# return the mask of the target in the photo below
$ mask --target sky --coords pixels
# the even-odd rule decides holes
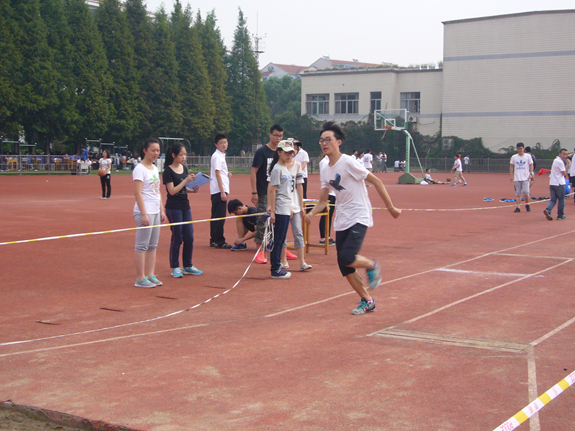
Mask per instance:
[[[332,59],[376,63],[389,63],[405,66],[441,62],[443,55],[443,22],[447,21],[534,11],[575,9],[574,0],[548,0],[544,2],[529,0],[487,0],[481,1],[444,0],[440,2],[425,0],[394,1],[384,0],[357,3],[347,0],[316,1],[311,0],[294,0],[282,2],[273,2],[258,0],[180,0],[184,6],[189,3],[194,12],[199,11],[204,18],[209,11],[214,10],[225,45],[231,49],[238,18],[238,9],[242,9],[250,33],[261,37],[259,63],[261,69],[270,62],[276,63],[308,66],[321,57],[328,56]],[[148,11],[156,11],[162,4],[168,13],[173,9],[173,0],[146,0]]]

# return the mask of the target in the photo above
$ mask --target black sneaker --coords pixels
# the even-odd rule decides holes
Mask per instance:
[[[277,271],[273,272],[272,271],[271,278],[274,279],[288,279],[291,277],[291,273],[286,271],[282,268],[280,267]]]
[[[521,211],[520,208],[516,208],[514,211],[515,213],[519,213]]]
[[[559,216],[558,215],[557,220],[565,220],[567,219],[566,216],[562,215],[563,216]]]
[[[549,212],[546,208],[543,212],[547,219],[551,221],[552,219],[553,221],[553,218],[550,212]]]
[[[219,244],[215,243],[214,248],[221,249],[231,249],[232,247],[232,246],[224,242],[223,244]]]
[[[528,205],[526,205],[526,211],[529,212],[530,212],[530,206]]]

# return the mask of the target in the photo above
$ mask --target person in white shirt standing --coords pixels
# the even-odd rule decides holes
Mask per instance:
[[[373,164],[373,157],[371,153],[371,149],[367,149],[363,157],[362,162],[364,167],[370,172],[372,172]],[[371,187],[371,185],[366,183],[366,187]]]
[[[222,218],[226,217],[227,195],[230,193],[229,178],[232,174],[228,172],[227,164],[225,158],[225,152],[228,146],[228,142],[226,136],[222,134],[218,134],[214,139],[216,150],[213,154],[211,160],[211,174],[212,180],[210,183],[210,189],[212,206],[211,209],[211,218]],[[224,229],[225,220],[210,221],[210,246],[221,249],[230,249],[233,247],[225,242]]]
[[[452,186],[456,186],[458,182],[463,182],[463,186],[467,186],[466,180],[463,176],[463,172],[461,160],[461,154],[458,154],[454,155],[454,164],[451,170],[452,174],[454,175],[453,182]]]
[[[303,175],[303,182],[302,186],[303,190],[303,199],[307,199],[307,189],[308,173],[307,166],[310,160],[307,152],[303,149],[300,140],[294,137],[294,147],[296,151],[296,154],[294,158],[295,161],[300,163],[302,169]]]
[[[565,198],[565,181],[569,179],[569,178],[566,172],[565,161],[567,158],[567,149],[561,149],[558,155],[553,162],[550,174],[550,201],[547,207],[543,212],[548,220],[553,220],[551,212],[557,202],[558,209],[557,212],[557,220],[565,220],[566,218],[564,214]]]
[[[517,202],[517,206],[514,212],[520,212],[521,196],[524,197],[526,205],[526,211],[529,212],[530,208],[529,204],[530,200],[530,180],[533,174],[533,160],[531,156],[524,151],[524,144],[520,142],[516,145],[517,153],[511,157],[510,164],[510,181],[514,182],[515,192]]]
[[[570,162],[568,169],[568,173],[570,178],[571,188],[572,191],[575,191],[575,150],[574,148],[574,152],[570,154],[568,158],[569,158]],[[574,194],[574,203],[575,201],[575,192]]]
[[[373,225],[372,208],[365,185],[365,179],[373,184],[390,214],[395,218],[400,216],[401,210],[395,208],[381,180],[349,156],[341,153],[340,147],[345,138],[345,134],[339,125],[331,121],[323,124],[319,142],[323,153],[329,158],[329,163],[321,164],[320,175],[321,190],[319,202],[305,218],[305,222],[309,224],[314,216],[324,210],[328,201],[329,190],[333,189],[337,195],[334,228],[336,232],[336,242],[337,258],[340,271],[361,299],[358,307],[351,312],[355,315],[362,314],[375,310],[375,302],[368,292],[376,288],[381,283],[380,268],[379,263],[372,259],[359,255],[360,250],[368,228]],[[357,270],[361,268],[367,271],[368,283],[366,285]]]

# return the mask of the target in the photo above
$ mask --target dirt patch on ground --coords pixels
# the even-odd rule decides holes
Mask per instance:
[[[0,430],[13,431],[43,431],[50,430],[73,431],[81,430],[83,428],[74,428],[60,425],[56,423],[47,420],[43,420],[31,417],[21,412],[6,410],[0,410]]]

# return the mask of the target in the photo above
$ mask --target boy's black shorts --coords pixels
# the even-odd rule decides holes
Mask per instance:
[[[336,231],[336,241],[337,259],[340,271],[344,277],[355,272],[356,269],[348,266],[356,260],[356,256],[360,250],[367,231],[367,226],[358,223],[343,231]]]

